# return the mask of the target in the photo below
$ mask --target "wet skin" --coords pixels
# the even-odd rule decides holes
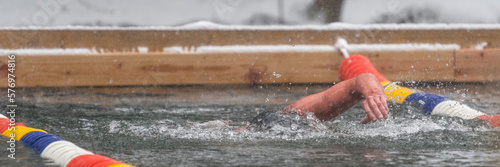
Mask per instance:
[[[364,124],[370,122],[374,122],[378,120],[387,119],[389,110],[387,104],[387,100],[382,86],[376,77],[372,74],[364,73],[348,80],[343,81],[322,92],[305,97],[286,107],[285,110],[294,110],[300,113],[307,112],[312,112],[319,119],[323,121],[327,121],[332,119],[345,112],[361,101],[363,100],[362,105],[366,115],[360,122]]]
[[[373,74],[363,73],[354,78],[349,79],[336,84],[328,89],[319,93],[307,96],[286,107],[281,111],[277,112],[295,112],[303,116],[307,115],[307,113],[313,113],[315,117],[322,121],[328,121],[347,111],[355,105],[362,101],[362,106],[365,111],[366,115],[365,117],[361,119],[361,123],[365,124],[379,120],[387,119],[389,110],[387,104],[387,100],[383,88],[378,80]],[[234,130],[239,131],[243,129],[247,129],[247,126],[243,126]]]

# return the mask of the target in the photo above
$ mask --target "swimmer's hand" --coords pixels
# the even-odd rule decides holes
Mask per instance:
[[[366,113],[365,117],[361,119],[361,123],[364,124],[368,123],[371,121],[375,122],[378,120],[387,119],[388,117],[388,113],[389,111],[387,103],[387,99],[385,95],[375,95],[371,96],[365,96],[365,99],[362,105]]]
[[[356,89],[364,98],[362,105],[367,115],[362,119],[361,118],[361,123],[365,124],[371,122],[371,121],[376,122],[377,120],[388,119],[388,113],[387,98],[384,93],[384,90],[377,78],[371,74],[361,74],[356,77]]]

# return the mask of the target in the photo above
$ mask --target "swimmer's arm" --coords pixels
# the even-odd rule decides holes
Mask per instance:
[[[334,118],[351,108],[362,100],[366,99],[363,103],[363,107],[368,115],[361,120],[361,123],[366,123],[380,119],[387,118],[388,109],[385,96],[383,93],[383,89],[376,77],[370,74],[362,74],[354,78],[341,82],[322,92],[308,96],[286,107],[285,109],[294,109],[303,112],[313,112],[317,118],[324,121],[333,119]]]
[[[377,78],[371,74],[362,75],[357,76],[355,80],[356,80],[355,87],[355,91],[360,93],[365,100],[363,101],[362,106],[367,114],[361,121],[361,123],[367,123],[371,121],[375,121],[378,119],[387,119],[389,110],[387,103],[387,98],[384,93],[384,89]]]

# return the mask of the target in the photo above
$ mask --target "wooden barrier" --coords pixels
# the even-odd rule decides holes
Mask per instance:
[[[392,81],[454,81],[454,72],[453,68],[454,60],[454,50],[442,51],[388,51],[371,53],[369,52],[360,52],[359,54],[366,56],[369,58],[377,70],[388,79]],[[359,53],[353,52],[354,55]]]
[[[110,53],[94,55],[16,55],[16,85],[21,87],[40,86],[113,86],[136,85],[168,85],[213,84],[248,84],[252,83],[263,84],[296,83],[329,83],[338,82],[338,67],[343,59],[337,52],[307,52],[303,53],[295,52],[278,52],[274,53],[183,53],[176,54],[158,53],[143,54],[135,53]],[[353,54],[360,54],[368,56],[380,72],[389,79],[395,81],[454,81],[453,60],[453,50],[448,51],[390,51],[368,52],[353,52]],[[7,83],[7,56],[0,56],[0,68],[2,72],[0,82]]]
[[[386,44],[423,43],[458,44],[462,48],[471,48],[480,43],[484,44],[485,50],[415,50],[351,52],[369,57],[379,71],[391,81],[448,81],[465,82],[500,81],[499,73],[500,50],[490,48],[500,48],[500,29],[496,28],[410,29],[288,29],[224,29],[220,30],[172,29],[136,29],[132,28],[116,29],[99,28],[95,29],[48,29],[0,29],[0,49],[20,49],[24,48],[43,49],[80,48],[99,51],[97,54],[53,55],[16,55],[16,85],[24,87],[43,86],[113,86],[136,85],[182,85],[205,84],[245,84],[324,83],[338,82],[338,66],[343,58],[336,52],[277,52],[207,53],[202,52],[182,53],[163,52],[164,47],[178,46],[183,47],[243,45],[333,45],[339,36],[345,38],[352,44]],[[7,55],[0,55],[0,83],[7,83]],[[147,48],[149,51],[139,53],[138,48]],[[8,84],[0,84],[1,88]]]
[[[24,30],[0,30],[0,48],[7,49],[34,48],[90,48],[107,52],[128,52],[133,51],[138,47],[147,47],[150,52],[162,52],[164,47],[177,46],[185,47],[233,45],[293,45],[306,44],[311,45],[315,44],[330,45],[334,44],[339,36],[345,38],[352,44],[384,44],[407,43],[425,43],[458,44],[462,48],[472,48],[480,43],[486,43],[486,48],[500,48],[500,29],[434,29],[385,30],[381,29],[365,30],[264,30],[178,30],[138,30],[133,28],[122,30],[91,29],[57,30],[46,29]]]
[[[488,50],[458,50],[456,53],[456,58],[455,73],[456,77],[455,81],[460,82],[483,82],[500,81],[500,49],[490,49]]]

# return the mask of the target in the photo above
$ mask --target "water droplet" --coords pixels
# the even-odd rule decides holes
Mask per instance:
[[[273,76],[275,76],[277,78],[281,77],[281,75],[276,73],[277,72],[273,72]]]

